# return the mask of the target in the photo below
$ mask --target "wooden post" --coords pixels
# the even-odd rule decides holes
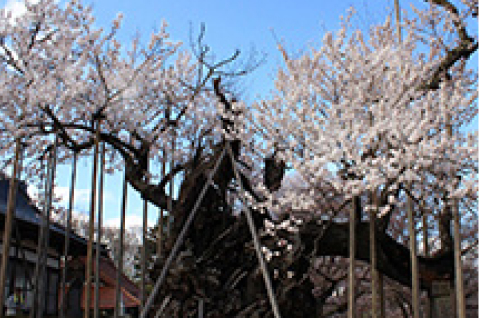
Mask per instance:
[[[104,180],[105,152],[105,144],[103,141],[100,153],[100,175],[98,201],[98,209],[97,231],[95,267],[95,276],[94,299],[94,318],[100,318],[99,307],[99,297],[100,275],[100,269],[101,247],[102,228],[103,220],[102,222],[103,208],[103,202]]]
[[[93,170],[92,173],[92,183],[90,203],[89,231],[89,235],[87,247],[86,269],[85,274],[85,288],[84,315],[85,319],[90,317],[91,299],[91,288],[92,284],[91,280],[92,272],[93,250],[94,228],[95,224],[96,192],[97,182],[98,160],[100,133],[101,122],[97,120],[96,125],[96,130],[94,144]]]
[[[146,251],[146,245],[148,225],[148,202],[145,198],[143,201],[143,215],[142,236],[141,259],[141,308],[144,306],[146,298],[146,258],[147,260]],[[148,171],[148,161],[147,163],[147,173]]]
[[[370,258],[371,280],[372,306],[372,317],[377,318],[378,316],[378,279],[377,262],[376,239],[375,225],[376,221],[377,207],[377,195],[373,193],[373,201],[374,209],[370,211],[370,222],[369,233],[370,239]]]
[[[355,244],[355,232],[357,203],[357,199],[353,197],[352,204],[352,208],[350,212],[349,219],[349,259],[348,282],[348,318],[352,318],[356,317],[355,310],[355,253],[356,249]]]
[[[204,197],[222,160],[224,157],[227,150],[223,149],[213,169],[210,173],[204,186],[198,197],[181,230],[173,246],[157,280],[150,295],[149,295],[144,307],[141,312],[140,317],[145,318],[158,292],[166,277],[169,268],[176,257],[178,251],[182,245],[187,232]]]
[[[48,252],[50,236],[51,218],[56,174],[57,157],[59,136],[55,133],[55,139],[53,148],[51,154],[51,168],[48,198],[47,207],[45,237],[44,246],[41,264],[41,269],[40,286],[42,295],[44,301],[48,301],[46,299],[48,287],[47,276],[47,270]],[[45,309],[47,302],[41,302],[39,305],[39,317],[43,317],[43,313]]]
[[[422,219],[422,225],[423,223],[422,231],[422,243],[424,255],[426,257],[430,256],[429,255],[429,245],[428,224],[426,212],[423,212]],[[431,317],[431,309],[430,291],[426,291],[425,300],[424,298],[425,302],[423,313],[424,313],[424,317],[428,318]]]
[[[167,236],[171,236],[171,229],[173,221],[173,214],[172,216],[173,208],[173,204],[174,182],[174,178],[172,174],[172,177],[169,183],[169,195],[167,201],[168,216],[167,217]],[[170,172],[172,172],[174,167],[174,163],[175,143],[175,137],[173,133],[172,135],[171,144],[170,163],[169,168]]]
[[[453,214],[454,236],[454,253],[455,275],[456,302],[457,316],[461,318],[466,318],[466,310],[463,280],[462,262],[461,255],[461,245],[460,222],[460,218],[458,204],[455,199],[452,204],[453,208]]]
[[[7,277],[7,273],[12,233],[12,227],[15,214],[17,187],[17,176],[19,173],[20,169],[19,165],[21,149],[21,143],[20,138],[17,138],[15,143],[15,156],[13,166],[13,171],[9,183],[9,188],[5,221],[2,252],[2,261],[0,269],[0,316],[3,316],[4,303],[5,299],[5,282]]]
[[[67,214],[66,225],[66,230],[64,246],[64,263],[62,271],[62,292],[60,295],[60,317],[66,317],[65,309],[66,287],[67,274],[68,264],[69,248],[69,244],[71,229],[71,222],[74,203],[76,177],[77,155],[74,151],[73,158],[70,187],[69,198],[69,202]]]
[[[420,316],[419,297],[420,297],[418,269],[417,252],[416,237],[414,217],[414,207],[413,202],[410,196],[408,196],[407,201],[407,213],[409,236],[410,254],[411,264],[412,286],[412,301],[413,317],[417,318]],[[410,188],[409,192],[412,192],[412,188]]]
[[[30,317],[36,316],[37,317],[43,317],[44,306],[45,306],[46,287],[45,283],[46,279],[46,265],[48,258],[49,234],[52,202],[54,187],[56,162],[56,158],[58,139],[58,135],[55,135],[54,144],[47,161],[47,173],[45,187],[45,200],[39,239],[37,247],[37,262],[34,275],[35,284],[34,291],[34,300],[32,309],[30,313]]]
[[[159,220],[158,224],[159,226],[157,238],[157,247],[156,252],[159,257],[161,257],[163,252],[162,249],[163,248],[164,234],[163,229],[164,231],[164,212],[163,208],[160,208],[159,213]],[[166,149],[164,149],[163,152],[163,159],[161,165],[161,175],[163,179],[166,175]]]
[[[164,222],[163,220],[164,218],[164,211],[161,207],[159,210],[159,218],[158,223],[157,238],[156,253],[158,257],[161,257],[163,252],[162,250],[163,242],[164,233],[163,235]]]
[[[198,301],[198,318],[204,318],[204,300],[203,298],[199,298]]]
[[[414,216],[414,207],[411,196],[407,196],[407,214],[409,234],[410,254],[411,263],[412,297],[412,305],[413,317],[419,318],[420,313],[420,302],[419,277],[418,268],[417,253],[416,236]],[[402,43],[402,38],[400,22],[401,22],[400,9],[399,0],[394,1],[395,8],[398,43]],[[412,187],[410,187],[410,192],[412,193]],[[410,186],[413,184],[408,184]]]
[[[40,217],[41,223],[39,226],[39,233],[36,252],[37,260],[34,271],[33,278],[34,291],[33,296],[33,304],[30,311],[30,318],[34,318],[39,307],[39,285],[41,274],[41,260],[43,255],[44,245],[44,241],[46,229],[46,225],[47,207],[48,197],[50,178],[50,172],[49,157],[46,158],[47,164],[45,173],[45,158],[42,159],[41,169],[44,174],[43,178],[44,194],[43,210]]]
[[[267,293],[271,306],[273,314],[276,319],[281,317],[275,294],[274,293],[267,267],[262,254],[260,242],[256,230],[250,209],[247,205],[247,201],[242,192],[244,191],[241,179],[241,177],[238,172],[233,152],[229,143],[226,144],[226,145],[231,161],[236,180],[239,186],[242,200],[246,207],[244,211],[246,218],[253,240],[254,247],[256,252],[257,258],[259,262],[263,277]]]
[[[121,282],[123,270],[123,249],[124,241],[125,225],[126,211],[127,199],[128,193],[127,195],[127,190],[128,184],[127,186],[126,166],[125,168],[122,195],[121,215],[120,228],[120,239],[118,257],[118,261],[116,277],[115,296],[115,300],[114,317],[119,317],[120,313],[121,301]]]
[[[384,277],[382,273],[378,273],[378,277],[379,295],[379,304],[380,316],[381,318],[385,318],[386,316],[386,309],[384,293],[385,293],[384,288]]]
[[[460,225],[459,206],[459,201],[455,199],[448,202],[448,204],[452,206],[453,223],[454,233],[453,239],[454,253],[454,264],[455,286],[457,316],[461,318],[465,318],[466,314],[465,297],[463,283],[463,278],[462,261],[461,254],[462,250],[461,245]],[[446,119],[447,124],[446,127],[447,133],[449,137],[452,137],[452,124],[450,123],[451,119],[449,114]]]

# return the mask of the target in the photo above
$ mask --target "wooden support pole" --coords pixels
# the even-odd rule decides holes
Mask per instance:
[[[352,318],[356,317],[355,310],[355,256],[356,246],[355,237],[356,221],[357,199],[353,197],[352,203],[352,207],[350,211],[349,220],[349,258],[348,281],[348,311],[347,309],[348,318]]]
[[[96,198],[96,194],[98,166],[98,160],[99,146],[100,134],[101,122],[97,120],[96,125],[96,130],[94,144],[93,169],[92,174],[92,182],[90,202],[90,206],[89,227],[88,226],[89,234],[87,249],[86,267],[85,276],[85,287],[84,314],[84,318],[90,318],[91,298],[91,290],[92,282],[91,278],[92,274],[93,248],[94,231],[95,221]]]
[[[99,304],[100,270],[101,246],[101,242],[103,222],[103,202],[104,182],[105,150],[105,143],[103,142],[101,147],[100,156],[100,175],[98,201],[98,205],[97,212],[98,210],[97,225],[97,231],[95,265],[95,276],[94,299],[94,318],[100,318],[99,308]]]
[[[17,184],[17,176],[20,170],[19,164],[20,160],[21,146],[20,138],[17,138],[15,144],[15,156],[13,166],[13,171],[9,183],[9,188],[4,230],[3,236],[2,259],[0,270],[0,317],[4,315],[3,313],[5,297],[5,281],[6,283],[8,265],[12,232],[12,227],[14,219],[16,206]]]
[[[163,252],[162,250],[163,246],[164,236],[164,212],[163,208],[160,208],[159,211],[158,231],[157,234],[157,243],[156,252],[159,257],[161,257]],[[161,176],[163,179],[166,175],[166,152],[167,151],[163,150],[163,159],[161,165]]]
[[[424,255],[426,257],[430,256],[429,255],[429,240],[428,227],[428,223],[427,216],[425,212],[423,212],[422,219],[422,243]],[[428,318],[431,317],[431,302],[430,298],[429,291],[426,291],[425,299],[425,303],[423,313],[424,313],[424,317]]]
[[[417,253],[416,236],[414,216],[414,203],[409,195],[407,198],[407,212],[408,226],[409,236],[410,254],[411,264],[412,286],[412,302],[413,317],[418,318],[420,315],[420,309],[419,300],[420,296],[419,283],[418,262],[417,257]],[[410,188],[410,192],[412,192],[412,188]]]
[[[64,254],[63,252],[64,259],[64,263],[62,271],[62,290],[60,304],[60,317],[66,317],[65,308],[65,300],[67,291],[66,290],[66,282],[67,278],[69,249],[69,244],[72,225],[71,227],[72,214],[74,205],[75,185],[76,179],[77,153],[74,151],[73,158],[70,187],[69,197],[69,201],[67,214],[66,225],[66,230],[64,246]]]
[[[162,316],[164,310],[171,299],[171,295],[168,295],[163,301],[160,307],[155,314],[154,318],[160,318],[158,317]]]
[[[448,204],[452,206],[451,209],[452,211],[454,234],[453,238],[454,254],[455,296],[456,296],[456,306],[457,316],[461,318],[466,318],[466,310],[464,289],[463,282],[462,255],[460,227],[459,202],[453,198]],[[451,121],[451,117],[448,113],[446,120],[447,126],[446,124],[447,135],[452,138],[453,133]]]
[[[146,296],[146,243],[148,227],[148,202],[145,198],[143,201],[143,244],[141,247],[141,307],[145,306]]]
[[[156,253],[158,257],[161,257],[163,253],[162,247],[163,249],[163,239],[164,235],[163,231],[164,225],[164,211],[163,209],[159,209],[158,229],[157,232],[157,238]]]
[[[374,209],[370,211],[370,225],[369,229],[370,241],[370,261],[371,277],[372,309],[372,317],[375,318],[379,317],[378,308],[378,302],[379,298],[378,293],[378,278],[377,261],[376,238],[376,233],[375,226],[376,222],[377,206],[376,194],[373,194],[374,198]]]
[[[146,297],[146,262],[147,256],[146,247],[148,224],[147,226],[148,210],[148,201],[145,199],[143,202],[143,216],[142,237],[141,258],[141,307],[143,307],[145,303]]]
[[[37,262],[35,266],[33,277],[34,292],[33,293],[33,304],[30,311],[30,318],[34,318],[38,310],[39,304],[39,285],[41,274],[41,256],[43,256],[44,245],[44,241],[46,229],[46,225],[47,207],[48,197],[50,178],[50,172],[49,157],[46,158],[47,164],[45,173],[45,158],[42,159],[41,169],[44,174],[43,178],[44,194],[43,210],[40,216],[41,223],[39,226],[39,233],[36,252],[37,258]]]
[[[242,184],[241,177],[237,169],[235,159],[231,148],[229,143],[227,143],[226,146],[228,152],[231,160],[234,173],[238,184],[240,188],[242,202],[245,204],[246,209],[244,210],[248,225],[252,236],[257,258],[259,262],[265,284],[266,289],[271,306],[273,314],[276,319],[281,317],[269,274],[261,250],[260,242],[256,230],[249,206],[247,206],[247,201],[242,192],[244,190]]]
[[[168,237],[171,233],[171,229],[173,221],[173,217],[174,218],[172,214],[173,210],[173,205],[174,181],[174,177],[172,174],[172,177],[169,182],[169,195],[167,201],[167,208],[168,212],[167,221],[167,235]],[[169,168],[170,172],[173,170],[174,166],[175,142],[175,138],[174,134],[172,134],[171,143],[170,161]]]
[[[204,318],[204,300],[203,298],[199,298],[198,301],[198,318]]]
[[[39,303],[38,312],[38,317],[43,317],[44,311],[47,304],[47,297],[48,283],[47,270],[48,252],[50,237],[51,217],[53,202],[55,182],[57,160],[57,156],[59,137],[56,133],[53,147],[51,153],[50,165],[51,165],[50,171],[48,199],[47,204],[46,215],[45,234],[44,247],[42,251],[41,262],[41,266],[39,290],[42,295],[41,302]]]
[[[124,241],[125,225],[126,213],[127,199],[128,195],[127,190],[128,188],[126,172],[126,167],[125,167],[123,183],[122,196],[121,212],[120,223],[120,239],[118,256],[118,260],[116,276],[115,295],[115,300],[114,317],[120,317],[121,299],[121,285],[123,269],[123,261],[124,251],[123,253]]]
[[[454,200],[452,205],[453,207],[453,214],[454,236],[454,253],[455,275],[456,302],[457,314],[458,318],[466,318],[466,310],[464,290],[463,277],[462,265],[461,250],[462,252],[461,245],[460,222],[459,208],[458,204],[456,200]]]
[[[145,198],[143,201],[143,215],[142,236],[141,259],[141,296],[140,300],[141,304],[141,309],[144,305],[146,300],[146,261],[147,257],[146,246],[148,226],[148,202]],[[147,164],[147,172],[148,170],[148,162]]]
[[[382,273],[378,273],[378,277],[379,295],[380,318],[385,318],[386,316],[386,310],[385,299],[384,292],[385,294],[384,285],[384,277]]]
[[[140,317],[143,318],[147,315],[149,310],[152,305],[155,298],[165,279],[170,267],[183,243],[184,239],[193,220],[210,185],[216,172],[226,153],[226,149],[223,149],[213,169],[208,177],[206,182],[195,203],[178,236],[163,267],[159,277],[156,282],[154,287],[145,304],[141,312]]]
[[[56,164],[56,150],[58,141],[58,137],[56,134],[54,145],[47,159],[47,170],[45,178],[45,186],[43,214],[41,216],[40,233],[37,248],[37,262],[35,266],[33,282],[34,282],[33,305],[30,312],[30,317],[42,317],[45,304],[45,281],[46,265],[48,257],[47,249],[48,245],[50,220],[55,173],[54,172]]]

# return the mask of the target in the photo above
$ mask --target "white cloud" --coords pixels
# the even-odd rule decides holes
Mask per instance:
[[[125,228],[127,229],[135,227],[142,227],[143,223],[143,219],[142,215],[138,214],[128,214],[126,215],[125,224]],[[107,218],[103,224],[107,227],[115,227],[119,228],[120,226],[120,221],[121,223],[120,217],[116,217],[112,218]],[[148,219],[148,227],[154,227],[156,222],[156,216],[149,216]]]
[[[78,206],[82,207],[87,205],[90,201],[91,193],[90,189],[80,189],[76,188],[75,191],[74,196],[75,206]],[[57,186],[54,191],[56,197],[61,197],[60,204],[62,204],[65,208],[68,204],[70,193],[70,189],[69,187]]]
[[[75,207],[89,207],[87,206],[89,203],[91,194],[90,189],[80,189],[76,188],[75,190],[74,199],[75,203]],[[54,190],[54,196],[60,199],[58,203],[60,206],[67,207],[69,201],[70,191],[69,187],[61,186],[56,186]],[[33,184],[29,184],[27,190],[30,197],[35,200],[38,199],[39,192],[37,186]],[[108,193],[104,194],[105,198],[110,198],[111,194]]]

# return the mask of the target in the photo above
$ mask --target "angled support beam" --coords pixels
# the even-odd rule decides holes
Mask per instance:
[[[17,137],[15,149],[15,157],[14,161],[13,172],[10,179],[6,214],[2,252],[2,260],[0,270],[0,317],[3,316],[3,312],[5,297],[4,295],[5,291],[5,283],[7,274],[7,270],[10,252],[10,246],[12,234],[12,228],[14,219],[16,202],[18,175],[20,171],[20,163],[21,143],[19,138]]]
[[[275,318],[281,318],[280,314],[279,309],[273,289],[271,281],[263,255],[261,249],[259,238],[257,234],[251,212],[243,193],[241,191],[241,199],[245,205],[246,209],[244,210],[249,228],[253,239],[254,246],[263,276],[268,296],[272,309]],[[229,143],[227,143],[226,146],[228,152],[231,160],[233,169],[237,182],[240,186],[240,190],[243,191],[242,179],[238,172],[234,158],[233,152],[231,148]]]
[[[226,149],[223,149],[218,158],[213,169],[209,175],[207,180],[192,210],[184,224],[182,229],[167,259],[151,293],[147,299],[145,304],[140,315],[141,318],[145,318],[149,310],[165,279],[170,267],[183,243],[185,237],[191,224],[193,221],[197,211],[201,205],[202,201],[205,196],[208,189],[211,184],[215,174],[219,167],[226,153]]]

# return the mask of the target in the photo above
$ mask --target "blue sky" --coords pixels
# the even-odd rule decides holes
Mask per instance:
[[[265,96],[272,89],[274,74],[281,61],[281,55],[276,48],[276,41],[271,29],[289,52],[299,52],[311,45],[318,47],[325,31],[334,31],[340,27],[340,15],[345,15],[348,8],[354,6],[358,13],[353,20],[354,26],[365,30],[369,26],[383,21],[386,15],[392,11],[394,0],[308,0],[281,1],[263,0],[222,1],[218,0],[189,1],[183,0],[89,0],[84,2],[93,5],[97,25],[108,27],[119,11],[124,14],[123,26],[119,34],[121,40],[128,41],[138,32],[147,38],[152,29],[159,27],[163,19],[169,23],[168,30],[174,40],[181,40],[188,47],[191,29],[196,35],[202,22],[206,24],[205,41],[219,57],[226,57],[238,48],[247,55],[252,48],[266,56],[266,62],[244,79],[241,86],[244,100],[251,101],[258,96]],[[104,208],[106,224],[119,226],[122,173],[106,177],[105,204]],[[89,212],[89,191],[91,180],[91,159],[79,161],[78,172],[76,210]],[[130,188],[128,201],[127,222],[130,226],[141,224],[142,204],[138,195]],[[61,166],[58,172],[59,193],[67,195],[71,167]],[[158,210],[150,205],[149,214],[149,226],[153,225],[157,217]],[[410,2],[420,6],[423,1],[411,1],[401,0],[401,7],[408,9]],[[13,7],[15,0],[0,1],[1,6],[8,5]],[[65,205],[69,199],[65,196]]]

